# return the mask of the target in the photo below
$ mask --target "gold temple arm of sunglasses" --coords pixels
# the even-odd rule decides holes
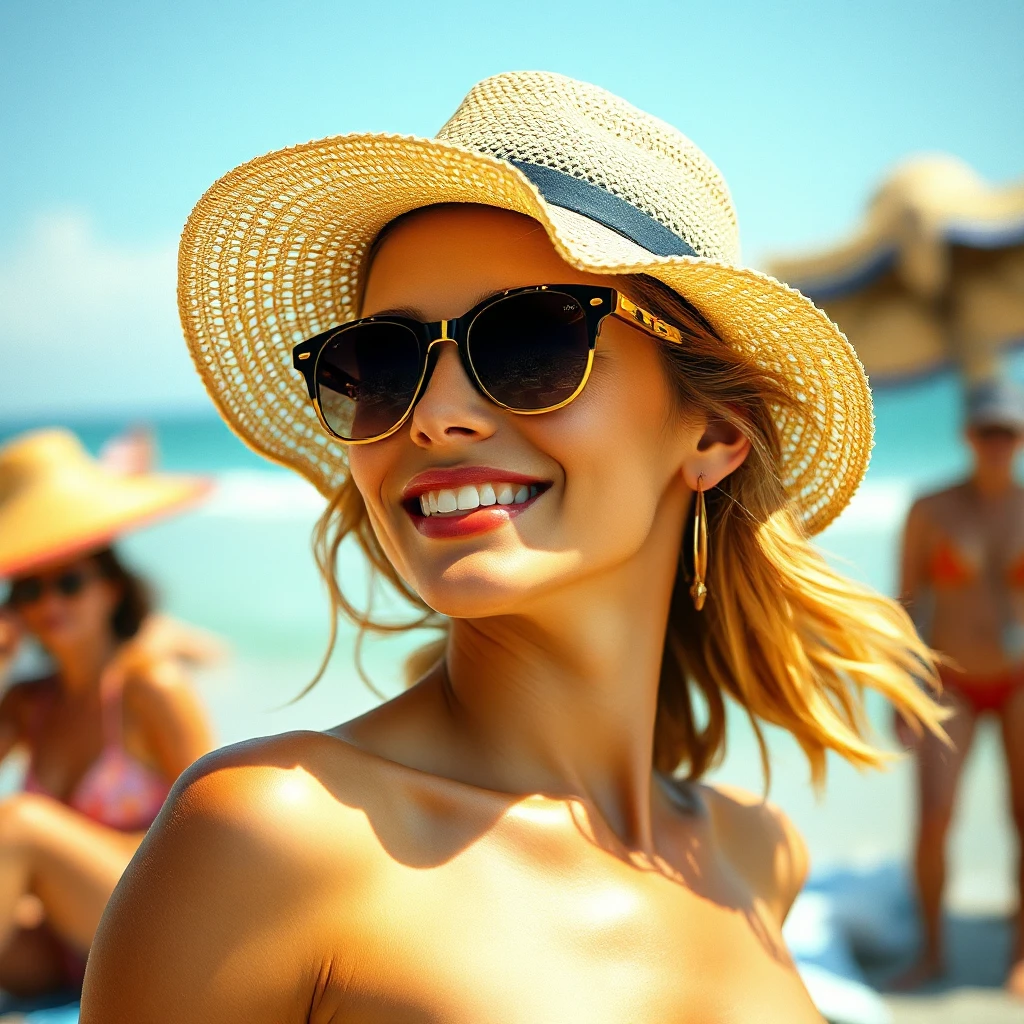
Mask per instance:
[[[673,326],[637,305],[620,292],[617,292],[617,301],[614,313],[619,317],[638,324],[653,335],[675,344],[683,344],[681,332]]]

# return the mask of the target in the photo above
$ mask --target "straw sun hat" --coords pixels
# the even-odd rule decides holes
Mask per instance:
[[[559,255],[574,268],[601,275],[647,274],[663,282],[699,309],[727,344],[745,353],[792,395],[792,407],[775,411],[782,447],[782,477],[810,532],[821,530],[844,508],[865,473],[873,435],[870,394],[860,362],[839,329],[804,296],[762,274],[738,266],[738,230],[731,198],[719,171],[693,143],[674,128],[597,87],[551,73],[506,73],[478,83],[433,140],[379,133],[338,136],[266,154],[227,173],[204,194],[185,226],[179,254],[179,308],[188,344],[205,385],[228,424],[255,450],[302,473],[326,496],[333,492],[346,475],[345,450],[321,430],[301,376],[292,367],[291,348],[300,341],[358,316],[367,251],[383,226],[403,213],[437,203],[475,203],[499,207],[531,217],[545,229]]]
[[[204,479],[145,472],[118,474],[88,455],[76,437],[66,430],[52,429],[23,434],[0,449],[0,578],[17,575],[56,561],[75,557],[103,546],[123,532],[179,510],[200,498],[209,487]]]

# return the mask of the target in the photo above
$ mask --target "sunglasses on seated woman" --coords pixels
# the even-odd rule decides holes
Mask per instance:
[[[403,315],[381,314],[345,323],[294,346],[293,365],[303,374],[314,407],[324,429],[345,444],[361,444],[383,439],[398,430],[406,421],[430,379],[438,354],[433,349],[442,342],[455,342],[467,376],[482,395],[500,407],[517,414],[538,414],[554,411],[571,403],[582,391],[590,375],[601,322],[611,314],[673,344],[683,343],[679,330],[640,307],[614,288],[579,285],[542,285],[508,290],[489,297],[459,318],[426,323]]]
[[[31,575],[14,579],[11,584],[7,601],[13,608],[23,608],[38,602],[50,592],[66,598],[75,597],[83,591],[87,584],[100,575],[97,570],[83,567],[66,569],[57,573],[48,575]]]

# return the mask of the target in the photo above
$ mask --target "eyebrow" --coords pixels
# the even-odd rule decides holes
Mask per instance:
[[[424,320],[421,311],[408,307],[392,307],[367,315],[374,316],[389,316],[402,317],[422,322],[431,322]],[[460,316],[475,308],[486,299],[496,296],[509,289],[500,289],[496,291],[489,291],[479,294],[467,307]]]
[[[372,314],[365,314],[369,316],[390,316],[401,317],[418,320],[422,320],[417,311],[408,307],[394,307],[377,311]]]

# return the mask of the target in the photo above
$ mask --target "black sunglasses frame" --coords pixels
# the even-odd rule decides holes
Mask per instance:
[[[10,585],[7,602],[14,609],[37,603],[49,593],[54,592],[65,598],[72,598],[80,594],[90,582],[102,575],[98,571],[82,568],[64,570],[58,573],[46,575],[32,575],[14,579]]]
[[[303,375],[312,404],[322,427],[333,437],[347,445],[365,444],[384,439],[399,430],[408,419],[429,381],[435,360],[430,359],[433,346],[443,342],[455,342],[466,375],[481,394],[496,405],[518,415],[537,415],[563,408],[578,397],[589,379],[601,324],[606,317],[612,315],[644,330],[655,337],[673,344],[682,344],[682,336],[678,329],[638,306],[615,288],[571,284],[567,285],[540,285],[511,289],[489,296],[460,317],[432,322],[425,322],[403,316],[386,314],[362,318],[329,329],[293,347],[293,367]],[[569,397],[553,405],[537,409],[521,409],[506,405],[489,393],[473,365],[469,338],[474,321],[486,310],[496,303],[511,297],[543,292],[564,294],[578,302],[586,317],[589,348],[586,369],[578,386]],[[362,325],[380,323],[398,325],[410,329],[419,342],[421,369],[420,378],[406,410],[394,425],[384,432],[366,439],[352,439],[341,436],[327,423],[322,413],[317,384],[318,360],[328,344],[342,334]]]

